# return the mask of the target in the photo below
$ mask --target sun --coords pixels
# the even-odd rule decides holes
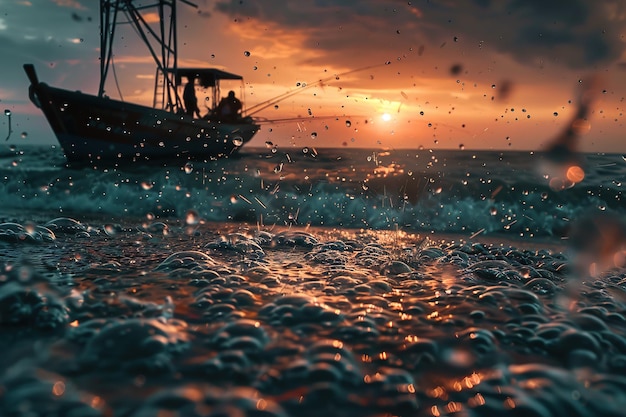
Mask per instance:
[[[381,117],[383,121],[385,121],[386,122],[391,120],[391,115],[388,113],[383,113]]]

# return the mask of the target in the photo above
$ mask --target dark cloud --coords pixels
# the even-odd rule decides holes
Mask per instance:
[[[424,43],[438,46],[456,37],[472,48],[490,49],[510,56],[520,63],[533,65],[539,61],[553,62],[571,68],[587,68],[617,60],[625,47],[620,38],[623,22],[616,19],[626,6],[615,0],[510,0],[506,1],[476,0],[469,2],[456,2],[440,0],[426,0],[407,2],[390,2],[386,0],[351,0],[340,2],[325,0],[290,2],[275,0],[252,1],[240,0],[224,0],[216,2],[216,9],[233,17],[248,18],[303,32],[308,35],[308,46],[320,48],[331,56],[365,48],[370,56],[414,48]],[[463,52],[472,54],[471,49]]]

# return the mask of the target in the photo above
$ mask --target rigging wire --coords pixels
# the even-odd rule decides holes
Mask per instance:
[[[295,90],[291,90],[257,104],[247,109],[247,115],[251,116],[275,104],[301,92],[307,89],[327,83],[328,81],[337,80],[339,77],[362,71],[388,65],[389,64],[380,64],[367,66],[348,71],[325,78],[304,86]]]
[[[111,66],[116,87],[121,101],[125,101],[124,100],[120,86],[118,80],[117,73],[116,75],[115,63],[112,55],[111,60]]]

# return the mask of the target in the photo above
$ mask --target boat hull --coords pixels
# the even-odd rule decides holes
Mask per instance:
[[[193,118],[187,115],[178,115],[163,110],[53,87],[43,83],[31,84],[29,95],[34,104],[41,108],[60,144],[68,161],[72,163],[83,163],[137,161],[164,159],[190,160],[229,156],[235,153],[252,138],[259,128],[251,119],[245,118],[235,123],[225,123],[218,121]]]

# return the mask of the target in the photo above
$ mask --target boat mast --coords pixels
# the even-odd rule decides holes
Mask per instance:
[[[105,92],[104,88],[112,57],[113,57],[112,48],[117,19],[117,12],[119,9],[120,0],[113,1],[107,0],[101,0],[100,3],[100,80],[98,92],[98,97],[103,97]]]
[[[154,106],[176,112],[183,107],[176,89],[176,74],[178,69],[177,50],[177,30],[176,25],[177,13],[176,2],[180,1],[185,4],[197,8],[195,4],[187,0],[158,0],[149,4],[135,5],[133,0],[100,0],[100,84],[98,92],[99,98],[104,95],[107,75],[113,59],[113,45],[116,25],[122,23],[131,25],[138,36],[147,47],[156,65],[156,72]],[[158,27],[155,31],[147,18],[141,13],[155,8],[159,18]],[[118,22],[118,14],[120,10],[126,17],[126,22]]]

